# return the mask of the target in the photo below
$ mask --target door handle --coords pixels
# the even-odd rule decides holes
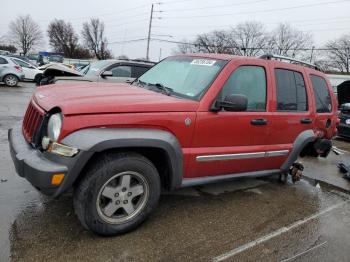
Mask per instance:
[[[300,123],[304,124],[308,124],[312,123],[312,119],[308,118],[302,118],[300,121]]]
[[[251,125],[267,125],[267,122],[269,122],[265,119],[254,119],[252,120],[251,121]]]

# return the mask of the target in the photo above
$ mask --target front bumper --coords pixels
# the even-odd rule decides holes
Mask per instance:
[[[16,127],[8,131],[8,137],[10,150],[12,159],[17,173],[22,177],[26,178],[32,185],[45,194],[54,196],[59,187],[51,185],[51,179],[54,174],[63,173],[66,175],[69,171],[69,167],[63,163],[56,162],[48,159],[46,155],[40,151],[33,148],[26,142],[23,136],[21,126]]]

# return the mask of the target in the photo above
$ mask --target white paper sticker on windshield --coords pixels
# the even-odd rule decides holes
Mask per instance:
[[[216,60],[200,59],[195,59],[190,63],[193,65],[198,65],[209,66],[213,66],[215,64]]]

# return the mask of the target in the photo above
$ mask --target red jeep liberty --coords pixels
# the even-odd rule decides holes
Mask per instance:
[[[11,153],[17,173],[45,194],[56,197],[73,188],[75,212],[84,227],[102,235],[114,235],[130,231],[142,223],[156,206],[162,189],[168,190],[243,177],[264,176],[287,172],[299,156],[327,156],[331,148],[331,138],[336,133],[337,115],[337,103],[329,82],[323,73],[310,65],[302,67],[300,61],[294,60],[290,63],[281,62],[282,57],[268,55],[258,58],[252,58],[213,54],[196,54],[175,56],[164,59],[131,84],[72,83],[51,85],[37,88],[28,107],[22,124],[9,130],[8,136]]]

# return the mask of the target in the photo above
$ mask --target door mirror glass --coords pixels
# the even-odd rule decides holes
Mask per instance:
[[[246,111],[247,109],[248,101],[246,96],[245,95],[237,94],[230,94],[225,97],[223,101],[218,101],[215,103],[215,107],[219,110],[223,109],[226,111],[237,112],[242,111]]]
[[[104,71],[101,75],[101,77],[104,77],[102,78],[107,77],[112,77],[113,76],[113,72],[111,71]]]

